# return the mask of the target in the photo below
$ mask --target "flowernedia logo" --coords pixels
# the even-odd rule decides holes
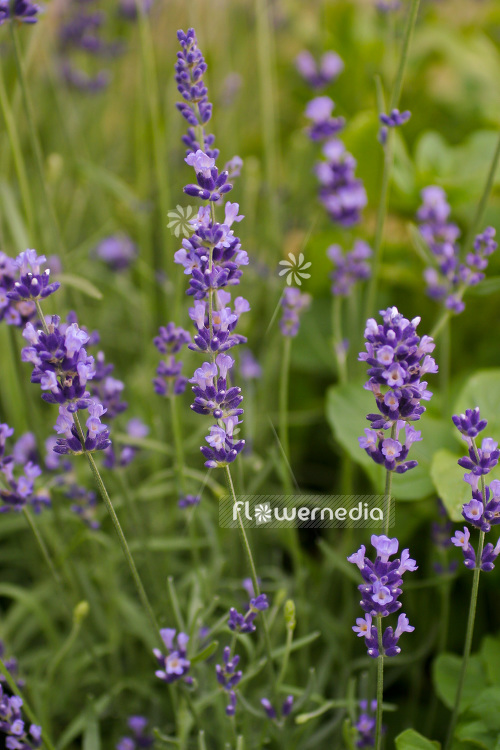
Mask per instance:
[[[194,228],[191,223],[197,212],[196,208],[192,206],[183,207],[178,204],[175,209],[168,212],[167,215],[170,220],[167,226],[176,237],[182,236],[187,238],[194,232]]]
[[[303,253],[300,253],[298,260],[294,254],[290,252],[288,255],[289,261],[285,260],[279,261],[279,265],[284,266],[279,272],[279,276],[286,275],[286,282],[290,287],[294,282],[297,286],[301,286],[302,282],[301,279],[309,279],[312,274],[303,272],[312,265],[311,262],[304,263],[305,258]]]
[[[350,527],[379,528],[384,521],[384,496],[363,495],[335,496],[301,495],[239,496],[235,501],[229,496],[222,498],[219,507],[219,525],[224,528],[237,528],[241,523],[246,527],[260,527],[274,528],[299,526],[303,528],[332,527]],[[388,525],[393,526],[394,503]]]

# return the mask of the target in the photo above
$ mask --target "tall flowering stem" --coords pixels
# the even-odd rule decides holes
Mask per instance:
[[[35,124],[32,104],[30,99],[22,62],[17,29],[15,27],[17,22],[13,19],[9,24],[13,45],[15,61],[28,127],[31,143],[35,158],[45,204],[50,224],[52,225],[52,231],[62,257],[65,255],[65,248],[57,218],[53,207],[45,177],[45,172],[42,151]]]
[[[500,524],[500,480],[493,480],[489,485],[485,485],[485,477],[498,463],[500,455],[497,443],[490,438],[484,438],[479,449],[476,442],[477,435],[486,428],[487,422],[481,418],[479,408],[465,410],[465,414],[452,416],[453,421],[468,446],[468,455],[458,460],[458,464],[470,472],[464,475],[464,479],[471,487],[472,499],[462,507],[462,514],[466,522],[479,530],[479,540],[476,552],[470,542],[470,533],[468,527],[456,532],[450,541],[462,550],[465,566],[474,571],[466,634],[460,674],[457,686],[453,711],[449,726],[445,749],[447,750],[451,745],[460,710],[460,706],[471,650],[477,604],[479,581],[481,571],[488,572],[494,569],[494,563],[500,552],[500,540],[494,545],[489,542],[485,545],[485,535],[490,531],[492,526]]]
[[[376,463],[384,466],[387,471],[385,493],[385,519],[384,528],[388,530],[390,518],[392,472],[401,474],[416,467],[417,461],[407,459],[412,443],[422,440],[421,433],[414,428],[411,423],[419,420],[426,409],[420,402],[430,400],[432,395],[422,377],[427,373],[436,373],[439,369],[430,354],[436,346],[430,336],[418,336],[416,330],[420,322],[419,316],[410,322],[393,307],[381,312],[383,322],[379,325],[373,318],[367,321],[365,332],[366,352],[360,353],[359,360],[367,362],[369,379],[365,384],[365,389],[373,392],[378,412],[366,415],[372,427],[365,429],[365,436],[359,438],[359,444]],[[404,441],[400,439],[400,432],[404,429]],[[390,437],[385,436],[390,429]]]
[[[384,659],[398,655],[401,651],[398,642],[403,632],[413,632],[414,627],[410,625],[405,613],[399,614],[396,629],[389,625],[383,632],[383,619],[397,612],[402,605],[398,598],[402,594],[403,576],[407,571],[414,572],[417,568],[416,561],[411,558],[408,548],[402,551],[400,558],[389,559],[398,552],[399,542],[397,538],[390,539],[385,535],[372,535],[371,542],[376,551],[376,558],[373,563],[366,555],[366,549],[363,544],[358,551],[346,559],[357,566],[364,581],[358,588],[362,597],[360,604],[365,613],[365,618],[357,618],[356,625],[352,628],[359,638],[364,638],[368,656],[377,660],[377,696],[375,746],[376,750],[380,750],[382,741],[383,697],[383,681]]]
[[[51,360],[44,374],[37,373],[43,361],[38,358],[37,349],[46,346],[57,348],[57,352],[52,354],[52,362],[57,353],[62,353],[60,340],[52,317],[51,330],[46,321],[40,302],[38,295],[34,300],[46,340],[42,343],[30,323],[26,328],[31,327],[26,336],[32,345],[23,351],[23,358],[33,363],[35,367],[31,382],[39,382],[44,390],[49,390],[50,394],[44,394],[49,402],[60,403],[60,415],[56,426],[59,432],[64,432],[65,438],[58,439],[55,452],[62,453],[84,453],[94,476],[101,496],[110,515],[128,564],[142,604],[156,634],[159,630],[156,619],[111,500],[92,454],[92,450],[110,447],[109,433],[101,423],[98,415],[104,413],[101,406],[87,398],[88,394],[85,390],[85,378],[94,375],[93,358],[88,358],[81,344],[88,340],[88,336],[74,324],[67,330],[64,340],[65,352],[62,362],[71,362],[70,355],[78,357],[77,374],[72,377],[62,374],[63,386],[59,383]],[[26,279],[34,277],[38,282],[35,289],[43,288],[42,294],[50,287],[37,280],[42,278],[39,273],[22,276],[25,281],[16,285],[16,294],[28,294],[22,290],[33,288],[33,279],[29,288]],[[90,417],[87,421],[87,434],[84,433],[78,417],[78,409],[89,408]],[[31,259],[31,268],[38,270],[34,256],[25,254],[20,255],[20,262],[27,262],[26,258]],[[51,285],[52,289],[46,296],[57,289],[57,285]],[[68,426],[72,419],[74,426]],[[73,399],[68,401],[69,394]]]
[[[473,245],[478,229],[483,217],[492,188],[500,159],[500,133],[497,144],[488,173],[482,195],[478,204],[473,221],[466,236],[463,251],[465,255],[469,252]],[[446,308],[442,313],[432,330],[432,336],[436,338],[448,321],[453,313],[453,310]],[[461,300],[467,288],[467,284],[464,281],[460,286],[456,294],[457,299]]]
[[[393,162],[393,146],[394,128],[390,127],[384,147],[384,161],[379,201],[373,250],[373,257],[372,274],[367,291],[365,311],[365,318],[372,313],[376,298],[378,280],[382,258],[382,241],[387,209],[389,187]],[[399,103],[410,45],[417,18],[420,0],[411,0],[398,67],[390,101],[389,111],[395,110]]]

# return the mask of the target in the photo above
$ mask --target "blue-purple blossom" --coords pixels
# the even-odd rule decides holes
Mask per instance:
[[[235,688],[240,681],[242,676],[242,671],[237,669],[240,659],[238,655],[231,656],[231,650],[227,645],[223,652],[223,665],[217,664],[215,668],[217,681],[222,688],[228,695],[229,704],[226,707],[226,714],[232,717],[235,713],[237,702],[237,698]]]
[[[398,552],[399,542],[395,537],[391,539],[384,535],[372,535],[371,542],[377,553],[374,563],[366,555],[366,549],[363,544],[359,550],[346,559],[358,567],[364,582],[358,588],[362,596],[360,605],[366,614],[364,618],[357,618],[356,625],[352,628],[358,637],[364,637],[369,657],[375,658],[379,656],[378,627],[382,627],[380,618],[386,617],[398,611],[402,607],[399,597],[402,592],[403,576],[406,571],[414,572],[417,568],[416,562],[410,556],[408,548],[403,550],[399,559],[389,559]],[[389,625],[382,634],[383,656],[394,656],[401,652],[398,642],[403,632],[413,632],[414,628],[405,614],[399,614],[396,629]]]
[[[153,653],[157,659],[160,669],[155,672],[156,676],[163,681],[169,683],[182,679],[186,683],[191,684],[192,679],[188,675],[190,667],[190,662],[187,658],[187,645],[189,641],[189,636],[182,632],[176,633],[175,629],[168,628],[160,630],[160,635],[165,645],[167,653],[163,654],[159,649],[153,649]]]
[[[154,737],[147,732],[148,719],[142,716],[134,715],[135,716],[130,716],[127,723],[132,735],[121,738],[116,746],[116,750],[140,750],[153,747],[154,743]]]
[[[406,123],[410,119],[411,115],[410,111],[399,112],[399,109],[393,109],[389,115],[382,113],[379,116],[380,122],[382,123],[382,127],[380,128],[378,136],[379,141],[383,146],[387,142],[388,128],[393,128],[398,127]]]
[[[228,627],[233,631],[240,633],[249,633],[254,632],[256,628],[254,622],[259,612],[266,610],[269,606],[266,594],[259,594],[256,598],[251,598],[245,615],[240,614],[235,608],[231,608],[229,614]]]
[[[321,141],[334,136],[343,129],[345,122],[343,117],[335,118],[331,116],[335,106],[333,100],[327,96],[322,96],[314,99],[309,102],[305,111],[305,115],[311,122],[310,126],[306,129],[311,141]]]
[[[362,181],[355,177],[356,160],[346,149],[341,140],[333,138],[324,144],[323,153],[326,159],[315,164],[315,172],[320,185],[319,198],[332,221],[346,228],[359,223],[362,209],[367,205],[367,195]]]
[[[11,511],[20,511],[27,506],[31,506],[36,514],[44,508],[50,507],[51,503],[50,496],[45,488],[36,486],[38,478],[43,474],[40,466],[31,460],[30,456],[22,457],[18,454],[17,459],[11,454],[6,454],[6,441],[15,431],[6,424],[0,424],[0,514]]]
[[[177,360],[175,355],[179,353],[185,344],[189,344],[191,340],[190,333],[170,322],[166,327],[160,327],[158,336],[154,339],[154,343],[158,351],[165,357],[160,362],[156,371],[157,377],[153,380],[155,392],[161,396],[176,396],[182,394],[185,390],[187,382],[187,378],[181,374],[183,365],[182,361]]]
[[[19,677],[19,668],[17,659],[14,657],[5,658],[5,646],[2,640],[0,640],[0,658],[3,660],[5,667],[19,688],[23,689],[25,685],[25,680]],[[3,674],[0,674],[0,687],[6,685],[7,681]]]
[[[41,747],[42,743],[42,731],[41,727],[33,724],[27,726],[23,719],[22,712],[23,700],[19,697],[15,695],[11,696],[4,692],[2,685],[0,683],[0,732],[6,737],[5,742],[5,747],[9,750],[30,750]]]
[[[60,286],[59,282],[50,282],[50,268],[42,272],[41,266],[46,263],[46,256],[37,256],[36,250],[29,249],[19,254],[15,261],[16,266],[19,271],[19,280],[15,281],[13,287],[7,293],[8,298],[15,301],[31,301],[43,299],[54,293]]]
[[[3,0],[0,4],[0,25],[11,19],[15,20],[21,23],[32,24],[36,23],[41,9],[39,5],[31,2],[28,0]]]
[[[354,726],[358,733],[358,737],[356,743],[356,748],[370,748],[375,746],[376,717],[377,701],[373,700],[369,703],[365,699],[359,702],[360,713]],[[385,726],[382,726],[382,732],[385,732]]]
[[[364,387],[373,392],[379,412],[366,415],[371,424],[371,429],[365,429],[365,436],[358,439],[361,446],[376,463],[383,464],[388,470],[403,473],[417,465],[417,461],[405,461],[412,443],[421,440],[421,434],[408,423],[419,420],[426,408],[419,402],[431,399],[432,394],[427,388],[427,382],[420,379],[426,374],[436,373],[439,369],[430,354],[435,348],[434,340],[428,336],[418,337],[416,330],[421,318],[415,318],[410,322],[393,307],[381,312],[384,324],[379,324],[373,319],[368,319],[365,331],[366,352],[360,353],[358,360],[367,362],[369,379]],[[399,439],[399,433],[404,427],[405,433],[404,441]],[[393,427],[392,437],[385,436],[385,431]]]
[[[344,63],[338,54],[333,51],[328,51],[323,54],[318,64],[310,52],[304,50],[299,53],[295,60],[296,69],[303,78],[313,89],[322,89],[330,83],[334,82],[344,68]]]
[[[284,290],[281,302],[282,310],[282,317],[280,321],[280,328],[283,335],[290,337],[295,337],[298,333],[301,314],[308,309],[311,303],[311,298],[309,294],[301,293],[299,289],[295,287],[289,287]]]
[[[327,255],[334,265],[334,269],[330,276],[332,283],[332,294],[339,296],[348,296],[356,282],[365,280],[369,278],[371,273],[371,267],[367,261],[372,255],[372,251],[369,245],[365,242],[361,240],[355,240],[352,250],[344,253],[340,245],[332,245],[326,249]]]
[[[138,248],[128,235],[118,234],[107,237],[100,241],[95,250],[95,255],[113,270],[120,271],[127,269],[135,260],[138,253]]]
[[[272,720],[278,720],[278,713],[272,704],[270,700],[266,698],[261,698],[261,704],[268,718]],[[279,719],[284,719],[289,716],[291,712],[293,707],[294,699],[292,695],[289,695],[284,701],[281,706]]]
[[[181,497],[178,502],[178,507],[182,509],[190,508],[199,505],[201,501],[201,496],[197,495],[188,494]]]
[[[262,375],[262,368],[261,366],[250,350],[246,349],[241,355],[240,362],[240,373],[243,380],[251,380],[260,379]]]
[[[14,285],[19,278],[19,269],[15,260],[4,253],[0,251],[0,322],[4,320],[7,325],[12,325],[18,327],[23,327],[28,321],[33,319],[36,314],[36,307],[34,301],[14,300],[7,295],[14,290]]]
[[[465,414],[452,416],[453,421],[468,446],[468,455],[458,460],[458,464],[470,472],[464,475],[464,481],[470,485],[472,498],[462,506],[462,515],[467,523],[485,533],[490,532],[492,526],[500,525],[500,480],[492,480],[488,486],[484,481],[484,477],[497,465],[500,454],[497,443],[491,438],[483,438],[480,449],[475,442],[479,432],[485,429],[487,422],[481,419],[479,408],[466,410]],[[472,569],[476,567],[476,554],[470,542],[470,532],[466,526],[463,531],[457,530],[451,540],[453,544],[462,549],[465,566]],[[485,545],[481,555],[480,570],[489,571],[494,568],[494,562],[500,551],[500,540],[494,546],[490,541]]]
[[[437,301],[444,303],[446,308],[458,314],[465,309],[462,296],[466,288],[480,283],[485,278],[484,271],[488,264],[488,258],[497,248],[494,228],[488,227],[474,239],[473,251],[466,254],[465,263],[460,260],[460,249],[457,241],[460,235],[460,231],[457,225],[448,221],[451,210],[443,189],[437,186],[430,186],[423,189],[421,193],[423,202],[417,213],[420,232],[431,252],[436,265],[425,269],[424,275],[427,285],[427,294]]]

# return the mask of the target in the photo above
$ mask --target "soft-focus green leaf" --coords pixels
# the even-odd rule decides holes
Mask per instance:
[[[412,729],[407,729],[396,737],[395,742],[397,750],[435,750],[440,748],[440,743],[436,741],[430,740],[425,737],[418,732]]]
[[[102,293],[88,280],[80,276],[77,276],[73,274],[64,273],[60,273],[56,275],[56,280],[61,282],[62,285],[66,285],[72,287],[92,298],[99,300],[103,299]]]
[[[431,467],[431,477],[438,495],[442,501],[452,521],[459,522],[463,520],[461,513],[462,505],[470,500],[470,486],[463,479],[464,471],[457,463],[458,459],[457,455],[452,453],[448,450],[444,449],[439,451],[434,455]]]
[[[455,655],[445,653],[437,657],[433,665],[433,679],[436,692],[447,708],[452,709],[454,704],[461,668],[462,658]],[[460,713],[471,705],[480,691],[484,689],[486,677],[484,668],[478,656],[474,655],[469,659],[460,706]]]

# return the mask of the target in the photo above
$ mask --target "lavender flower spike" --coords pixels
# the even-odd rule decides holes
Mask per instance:
[[[389,559],[398,552],[399,543],[396,538],[390,539],[384,535],[372,535],[371,542],[377,553],[374,563],[365,554],[365,546],[346,559],[358,567],[365,582],[358,587],[362,597],[360,604],[365,613],[365,618],[358,618],[353,630],[358,636],[364,638],[368,655],[373,658],[383,655],[388,657],[398,655],[401,650],[397,643],[404,632],[413,632],[414,628],[410,625],[406,614],[399,614],[396,629],[389,625],[382,634],[383,651],[380,655],[379,647],[378,628],[382,626],[382,619],[398,611],[402,606],[399,598],[402,592],[403,576],[405,572],[417,570],[416,561],[410,558],[408,549],[403,550],[399,559]],[[376,618],[377,624],[373,623]]]
[[[398,127],[406,123],[411,118],[411,111],[405,111],[400,113],[398,109],[393,109],[389,115],[382,113],[379,117],[382,126],[379,131],[378,139],[381,144],[386,145],[388,133],[388,128],[393,128]]]

